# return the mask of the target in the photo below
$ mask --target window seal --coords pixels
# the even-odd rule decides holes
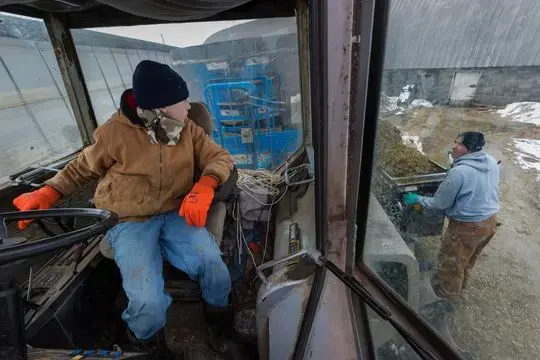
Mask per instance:
[[[355,107],[357,120],[355,125],[357,137],[356,141],[358,148],[356,149],[357,163],[352,165],[358,166],[357,183],[351,186],[356,186],[358,195],[356,199],[355,210],[356,218],[354,223],[356,236],[354,263],[363,263],[366,230],[368,215],[368,203],[370,198],[373,160],[376,138],[376,132],[381,85],[384,62],[384,57],[389,7],[389,0],[374,0],[366,2],[362,0],[362,8],[360,54],[369,53],[368,66],[359,68],[366,72],[359,74],[365,82],[358,81],[354,92],[357,96]],[[370,36],[369,41],[365,36]],[[353,268],[355,264],[350,264]],[[369,18],[373,20],[368,22]]]
[[[358,296],[349,288],[348,291],[348,301],[354,335],[358,358],[362,360],[375,359],[375,351],[373,342],[373,338],[369,324],[367,309],[365,301]]]
[[[310,84],[311,96],[310,101],[312,138],[314,150],[315,188],[316,248],[324,255],[328,234],[327,195],[327,174],[326,167],[328,156],[327,139],[328,108],[327,99],[327,58],[326,54],[327,36],[327,1],[297,0],[298,17],[308,16],[309,20],[309,54]],[[309,343],[312,328],[323,291],[327,272],[325,267],[317,267],[295,345],[294,351],[291,359],[303,359]]]

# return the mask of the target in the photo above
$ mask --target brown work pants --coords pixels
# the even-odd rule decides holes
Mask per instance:
[[[439,255],[439,262],[436,278],[438,282],[435,289],[438,295],[449,298],[455,298],[459,296],[462,290],[467,287],[470,274],[480,253],[492,238],[496,231],[496,215],[480,222],[463,222],[450,219],[448,227],[443,237]]]

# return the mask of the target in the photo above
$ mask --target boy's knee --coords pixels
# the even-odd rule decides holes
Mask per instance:
[[[228,276],[228,269],[224,262],[222,258],[221,253],[216,251],[217,252],[210,252],[206,254],[205,254],[204,258],[205,264],[206,269],[211,271],[215,273],[226,273]]]
[[[219,247],[216,243],[213,237],[209,232],[205,231],[200,234],[200,236],[205,236],[204,240],[200,237],[198,250],[202,252],[202,256],[204,257],[204,261],[208,263],[223,263],[221,251]]]

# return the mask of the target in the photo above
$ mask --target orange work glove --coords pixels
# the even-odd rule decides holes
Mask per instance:
[[[61,199],[62,195],[57,191],[53,188],[49,186],[45,186],[37,190],[29,193],[25,193],[19,196],[13,200],[13,204],[21,211],[42,210],[50,209],[55,203]],[[18,222],[19,230],[24,230],[33,220],[22,220]]]
[[[208,212],[214,197],[215,190],[218,185],[218,181],[214,178],[210,176],[202,176],[199,181],[195,184],[190,193],[186,195],[181,206],[179,213],[180,216],[184,217],[188,225],[192,226],[203,227],[206,225]]]

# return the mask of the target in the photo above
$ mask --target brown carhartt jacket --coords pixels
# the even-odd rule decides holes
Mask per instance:
[[[144,127],[134,124],[119,109],[106,123],[96,129],[94,133],[95,143],[87,147],[60,172],[46,183],[65,196],[69,195],[92,180],[100,179],[93,199],[97,208],[105,209],[115,212],[122,221],[141,221],[155,215],[179,209],[184,197],[192,188],[195,169],[199,169],[203,175],[210,175],[225,183],[233,166],[233,161],[228,152],[214,142],[212,138],[200,127],[191,120],[187,119],[178,143],[173,146],[152,144]]]

